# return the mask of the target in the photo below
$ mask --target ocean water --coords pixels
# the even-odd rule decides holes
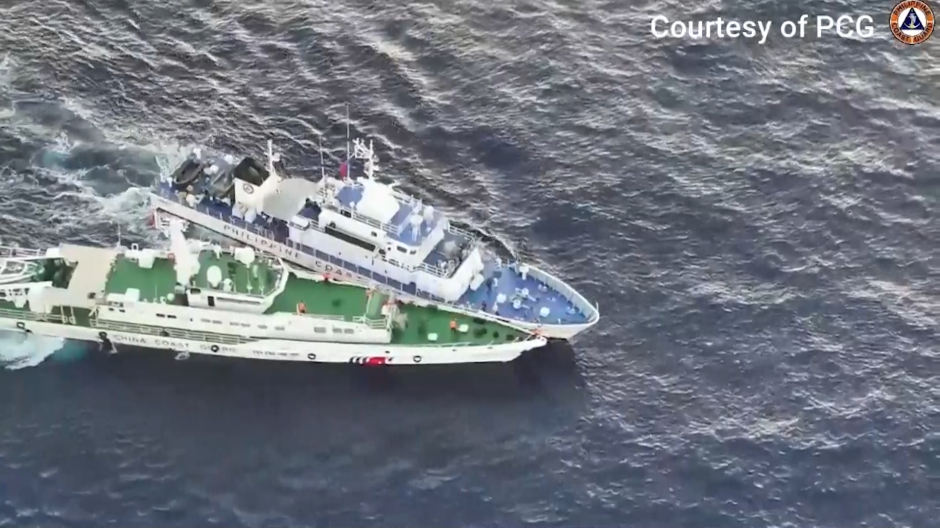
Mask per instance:
[[[373,138],[386,176],[568,280],[601,306],[602,322],[569,345],[556,345],[513,364],[378,372],[333,366],[175,360],[168,354],[131,350],[109,357],[81,344],[4,334],[0,341],[0,526],[426,526],[833,527],[935,527],[940,509],[940,134],[938,36],[916,48],[895,43],[886,26],[890,5],[878,2],[659,2],[572,0],[379,2],[300,0],[17,0],[0,4],[0,240],[39,247],[61,243],[162,243],[147,228],[143,189],[195,145],[260,156],[265,139],[275,139],[292,174],[319,174],[318,136],[328,148],[327,170],[335,170],[345,142],[345,107],[349,103],[353,133]],[[649,35],[649,17],[789,20],[804,14],[871,14],[877,26],[875,39],[812,38],[766,42],[654,40]]]

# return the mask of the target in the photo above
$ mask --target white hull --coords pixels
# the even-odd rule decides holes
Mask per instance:
[[[547,340],[539,338],[496,345],[466,346],[410,346],[375,344],[348,344],[325,342],[302,342],[268,339],[240,345],[225,345],[193,340],[153,336],[61,324],[0,318],[0,329],[24,333],[28,331],[36,335],[102,343],[101,334],[119,351],[124,346],[158,349],[195,354],[250,359],[328,363],[380,364],[391,365],[415,365],[506,362],[514,360],[524,352],[545,345]]]
[[[312,255],[235,226],[221,219],[204,214],[187,206],[164,198],[155,194],[151,194],[152,204],[160,210],[234,240],[254,247],[309,269],[341,277],[350,281],[368,285],[372,280],[319,259]],[[588,315],[588,322],[581,324],[543,324],[509,319],[462,308],[457,305],[444,305],[451,311],[510,324],[526,331],[537,332],[546,338],[569,340],[579,333],[593,326],[599,319],[598,309],[576,292],[565,286],[561,281],[545,272],[530,266],[532,275],[554,283],[553,286],[570,290],[569,300]],[[395,294],[399,297],[417,299],[420,303],[426,301],[399,291]]]

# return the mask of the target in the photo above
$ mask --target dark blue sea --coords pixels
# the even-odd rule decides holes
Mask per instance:
[[[378,2],[352,0],[3,0],[0,14],[0,240],[21,245],[164,243],[147,229],[144,190],[195,146],[261,157],[265,140],[274,139],[291,174],[319,175],[318,137],[328,149],[326,168],[335,171],[344,149],[347,103],[353,135],[373,138],[385,176],[568,281],[601,306],[602,322],[569,345],[554,345],[512,364],[380,371],[340,366],[199,360],[130,349],[109,357],[80,344],[3,333],[0,343],[0,526],[193,526],[248,527],[559,526],[661,528],[762,528],[937,527],[940,517],[940,406],[940,36],[914,47],[895,42],[888,29],[889,3],[862,0],[721,2],[557,0]],[[649,19],[657,13],[676,19],[795,20],[802,14],[871,14],[877,26],[875,39],[848,38],[685,41],[650,38]]]

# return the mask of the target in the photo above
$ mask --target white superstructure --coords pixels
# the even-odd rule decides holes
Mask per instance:
[[[186,241],[178,228],[172,232],[172,248],[166,251],[132,248],[99,248],[67,244],[44,252],[0,248],[0,329],[95,342],[114,352],[122,344],[190,353],[273,360],[401,365],[511,361],[525,351],[545,345],[546,340],[511,326],[477,321],[452,312],[431,309],[318,274],[291,268],[278,259],[256,254],[251,248],[226,249]]]
[[[280,256],[286,260],[311,269],[330,271],[351,280],[373,283],[379,288],[445,305],[489,319],[505,320],[552,338],[569,338],[598,322],[599,312],[585,298],[555,277],[526,263],[505,264],[471,233],[451,225],[449,219],[432,206],[376,180],[377,161],[371,144],[356,140],[349,161],[340,169],[340,177],[325,176],[318,182],[297,178],[286,178],[276,169],[278,157],[269,141],[267,167],[245,157],[237,166],[230,157],[205,159],[199,150],[168,180],[160,183],[152,199],[156,214],[180,218]],[[353,177],[351,164],[362,165],[362,177]]]

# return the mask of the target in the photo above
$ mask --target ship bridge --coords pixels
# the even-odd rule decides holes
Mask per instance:
[[[397,192],[390,186],[378,182],[374,178],[378,166],[371,142],[367,147],[364,142],[357,138],[353,143],[352,159],[364,160],[363,177],[357,178],[347,173],[349,166],[348,161],[341,173],[346,177],[339,181],[331,179],[334,184],[321,187],[320,196],[325,206],[334,208],[343,215],[383,231],[390,239],[407,246],[420,247],[439,225],[445,233],[449,230],[445,217],[430,206],[423,206],[419,200],[405,194]]]
[[[383,230],[392,239],[407,246],[420,246],[436,227],[440,226],[446,231],[447,225],[441,222],[446,221],[445,217],[430,206],[423,206],[419,200],[395,192],[389,187],[371,180],[364,181],[344,184],[334,196],[340,212],[345,212],[353,218],[369,225]]]
[[[308,199],[313,199],[319,191],[319,184],[303,178],[290,178],[278,181],[272,192],[263,197],[261,212],[277,219],[289,222],[303,210],[306,205]]]
[[[66,244],[56,249],[52,252],[51,256],[61,258],[74,267],[70,280],[65,288],[49,288],[43,291],[42,300],[45,312],[56,306],[69,306],[73,308],[94,309],[99,301],[100,295],[104,292],[112,264],[120,253],[114,249],[89,247]]]

